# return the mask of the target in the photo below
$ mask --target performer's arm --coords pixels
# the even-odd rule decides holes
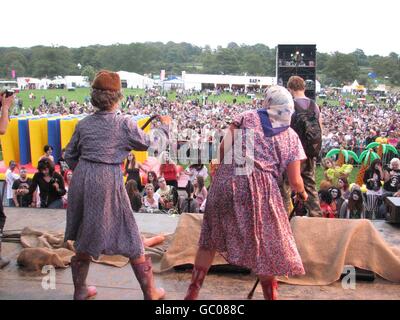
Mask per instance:
[[[305,190],[303,180],[301,176],[300,162],[301,161],[298,160],[291,162],[288,164],[287,171],[288,178],[291,189],[293,191],[297,194],[299,194],[302,199],[302,200],[307,201],[308,197],[308,195],[306,191]]]
[[[219,149],[219,153],[217,159],[218,159],[220,164],[223,162],[226,153],[228,153],[231,149],[234,142],[234,130],[238,128],[235,124],[231,124],[228,129],[223,139],[220,144]]]
[[[19,204],[17,198],[17,190],[15,189],[13,189],[13,201],[16,207],[19,207]]]
[[[65,153],[65,159],[70,169],[74,170],[79,161],[80,153],[78,146],[79,140],[79,123],[76,127],[72,137],[69,143],[66,148]]]

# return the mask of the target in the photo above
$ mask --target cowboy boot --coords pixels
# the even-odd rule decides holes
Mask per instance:
[[[198,298],[199,292],[203,283],[205,277],[208,271],[208,269],[196,266],[194,266],[192,272],[192,276],[191,283],[189,287],[185,297],[184,300],[195,300]]]
[[[275,278],[272,280],[266,280],[260,281],[262,288],[263,293],[265,300],[278,300],[278,283],[276,279]]]
[[[159,300],[165,298],[165,290],[162,288],[156,288],[154,282],[154,278],[153,274],[151,258],[150,257],[146,257],[144,262],[135,264],[131,261],[131,265],[136,277],[139,282],[144,296],[144,300]]]
[[[88,274],[89,268],[90,260],[83,260],[77,259],[75,255],[71,260],[71,266],[72,274],[74,285],[75,290],[74,291],[74,300],[85,300],[92,297],[96,295],[97,293],[96,287],[92,286],[86,286],[86,279]]]
[[[2,246],[2,242],[3,232],[0,228],[0,269],[1,269],[8,265],[10,262],[9,260],[1,257]]]

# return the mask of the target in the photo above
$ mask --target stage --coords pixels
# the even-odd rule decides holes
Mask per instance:
[[[10,243],[3,243],[3,256],[11,259],[11,263],[0,272],[0,300],[57,300],[72,299],[73,287],[70,268],[56,270],[56,290],[44,290],[41,285],[43,274],[25,272],[17,266],[16,259],[22,247],[18,244]],[[389,282],[378,277],[373,283],[357,282],[355,290],[343,289],[340,282],[327,286],[299,286],[279,284],[279,297],[283,300],[308,300],[321,299],[334,300],[338,299],[353,300],[400,299],[400,285]],[[97,286],[98,292],[97,300],[119,299],[128,300],[137,300],[142,299],[142,292],[130,266],[119,268],[92,263],[89,272],[88,283]],[[222,300],[238,300],[245,299],[255,280],[254,276],[237,274],[211,274],[206,277],[199,299]],[[7,219],[5,231],[22,229],[27,226],[43,230],[56,231],[63,231],[65,226],[65,210],[35,209],[5,208]],[[167,290],[167,300],[178,300],[183,299],[191,277],[191,273],[170,271],[165,273],[155,275],[156,283]],[[174,233],[179,217],[155,214],[134,214],[141,232],[162,233]],[[373,223],[388,243],[400,249],[400,227],[395,227],[383,221],[377,221]],[[263,299],[260,285],[256,291],[253,299]]]

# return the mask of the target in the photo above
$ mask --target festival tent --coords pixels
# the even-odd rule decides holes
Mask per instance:
[[[349,93],[354,94],[358,92],[363,92],[363,94],[365,94],[367,93],[367,89],[362,85],[359,84],[357,80],[355,80],[351,85],[347,85],[343,86],[342,91],[342,93]]]
[[[28,77],[17,77],[17,81],[18,87],[20,90],[27,89],[40,89],[40,84],[41,80],[36,78]]]
[[[178,78],[174,78],[174,79],[167,80],[162,82],[162,86],[164,90],[170,90],[179,89],[183,89],[184,87],[184,82],[183,80]]]
[[[251,76],[247,75],[243,76],[233,75],[224,75],[202,74],[190,74],[182,71],[182,79],[184,83],[184,88],[187,90],[193,89],[196,90],[202,90],[205,85],[209,86],[210,85],[215,88],[222,87],[226,87],[230,88],[236,86],[240,86],[245,88],[250,87],[258,86],[263,87],[268,87],[273,85],[277,83],[276,77],[271,77]]]
[[[65,76],[64,79],[66,83],[67,87],[89,87],[90,85],[88,78],[85,76]]]
[[[382,93],[386,94],[387,92],[386,86],[384,84],[380,84],[374,89],[373,90],[373,91]]]
[[[155,81],[152,79],[136,73],[124,71],[120,71],[116,73],[118,73],[120,77],[122,86],[123,88],[138,89],[142,89],[153,88],[154,86]]]

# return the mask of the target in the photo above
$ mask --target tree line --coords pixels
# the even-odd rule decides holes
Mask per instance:
[[[275,76],[276,60],[276,49],[262,44],[250,45],[230,43],[225,47],[220,46],[213,50],[210,46],[201,47],[186,43],[174,43],[148,42],[144,43],[104,45],[95,45],[77,48],[37,46],[29,48],[0,47],[0,78],[10,78],[14,69],[17,76],[48,77],[71,75],[85,75],[92,79],[96,71],[103,68],[117,71],[121,70],[143,74],[159,75],[161,70],[166,70],[166,75],[180,75],[182,71],[190,73],[228,74],[266,76]],[[317,78],[325,85],[342,85],[357,79],[361,84],[370,85],[375,83],[370,73],[375,73],[378,79],[394,85],[400,85],[400,57],[395,51],[386,56],[373,55],[367,56],[362,49],[356,49],[353,53],[347,54],[338,52],[328,53],[317,52]]]

